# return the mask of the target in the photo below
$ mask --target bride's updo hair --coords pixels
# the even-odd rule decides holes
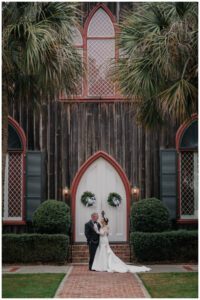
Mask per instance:
[[[104,217],[101,219],[101,223],[103,227],[107,225],[109,220],[107,220],[109,219]]]
[[[104,217],[104,221],[106,225],[108,224],[109,220],[109,219]]]

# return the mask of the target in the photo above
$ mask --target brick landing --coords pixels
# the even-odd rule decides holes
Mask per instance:
[[[69,276],[63,286],[61,290],[57,296],[57,298],[145,298],[145,295],[135,275],[130,273],[118,273],[98,272],[88,271],[88,266],[74,266]]]

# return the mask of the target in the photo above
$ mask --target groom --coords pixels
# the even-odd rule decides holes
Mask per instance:
[[[87,239],[87,243],[89,247],[89,257],[90,255],[89,262],[89,270],[91,270],[95,255],[99,242],[99,235],[94,229],[99,230],[101,226],[100,225],[97,221],[99,217],[98,214],[99,213],[92,213],[91,218],[91,220],[85,224],[85,235]]]

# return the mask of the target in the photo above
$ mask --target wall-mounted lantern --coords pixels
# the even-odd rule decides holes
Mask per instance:
[[[70,194],[70,190],[67,186],[63,188],[63,195],[65,199],[65,200],[69,205]]]
[[[131,194],[133,197],[134,201],[138,201],[139,199],[140,190],[139,187],[135,186],[131,188]]]

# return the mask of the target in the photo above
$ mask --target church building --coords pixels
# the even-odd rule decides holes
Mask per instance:
[[[20,233],[29,231],[33,213],[42,202],[48,199],[55,199],[59,201],[65,201],[70,206],[72,219],[72,243],[86,243],[84,232],[84,225],[90,218],[92,212],[105,212],[110,221],[110,243],[125,243],[129,242],[130,224],[130,211],[132,202],[147,198],[154,197],[160,199],[168,208],[175,228],[185,228],[197,226],[198,211],[198,186],[197,182],[198,152],[198,118],[196,114],[192,115],[190,120],[182,124],[174,124],[170,121],[168,125],[152,130],[146,128],[136,122],[134,101],[124,97],[110,77],[111,64],[116,61],[120,55],[117,42],[117,36],[120,32],[119,25],[122,19],[124,9],[133,10],[139,3],[102,2],[81,2],[81,8],[83,15],[78,27],[74,29],[74,43],[81,55],[86,68],[86,75],[78,86],[76,95],[66,96],[63,92],[55,99],[43,102],[38,110],[33,108],[30,102],[24,100],[19,103],[11,103],[9,109],[9,130],[8,149],[6,163],[3,214],[3,232],[13,232]],[[89,206],[82,204],[81,197],[86,192],[92,192],[95,197],[94,205]],[[121,197],[121,203],[116,207],[109,205],[107,200],[110,193],[118,193]]]

